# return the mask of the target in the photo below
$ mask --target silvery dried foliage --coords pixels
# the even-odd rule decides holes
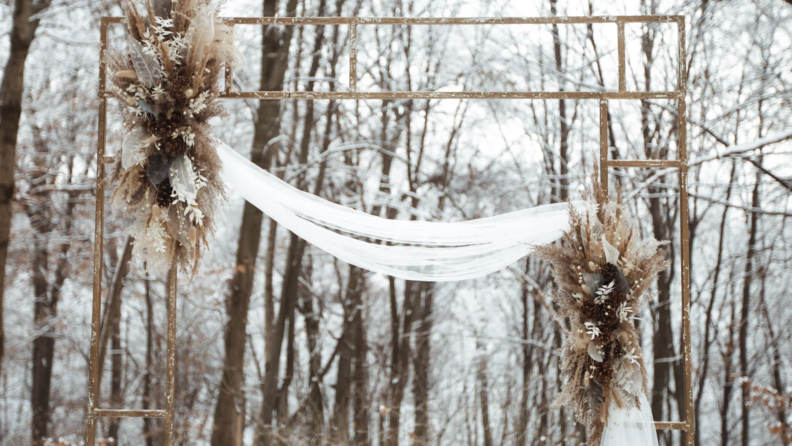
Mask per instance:
[[[141,15],[132,0],[126,3],[127,33],[126,51],[108,55],[112,93],[120,101],[124,118],[125,136],[110,177],[118,184],[113,197],[114,209],[128,220],[126,229],[135,239],[135,255],[154,271],[164,271],[175,263],[185,272],[194,271],[214,227],[217,212],[225,199],[225,188],[219,176],[221,164],[214,148],[217,143],[207,120],[225,114],[217,99],[221,72],[239,62],[239,51],[234,47],[232,28],[216,21],[218,5],[210,0],[184,0],[177,2],[150,0],[145,4],[145,15]]]
[[[599,445],[608,417],[608,411],[612,403],[619,407],[631,408],[639,405],[639,395],[646,390],[646,373],[637,330],[633,318],[650,298],[647,292],[659,272],[667,266],[666,256],[661,243],[652,238],[640,240],[634,223],[623,211],[620,190],[614,203],[609,198],[594,180],[593,190],[585,197],[587,209],[579,211],[570,205],[570,229],[559,244],[536,247],[535,254],[551,264],[556,287],[553,298],[560,308],[559,315],[569,322],[569,334],[562,349],[562,371],[567,383],[554,404],[573,407],[578,421],[587,425],[590,445]]]

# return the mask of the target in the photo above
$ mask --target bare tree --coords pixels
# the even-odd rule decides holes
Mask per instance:
[[[213,446],[226,445],[233,437],[240,441],[242,436],[234,435],[241,399],[240,390],[244,376],[244,360],[248,312],[261,236],[263,213],[251,204],[245,203],[238,245],[236,266],[233,277],[229,284],[227,307],[229,321],[225,336],[225,359],[215,412],[215,429],[212,435]],[[287,67],[292,28],[288,27],[282,34],[278,27],[269,27],[262,32],[262,44],[260,90],[281,90]],[[273,154],[269,152],[274,146],[268,143],[280,132],[280,103],[276,101],[262,101],[259,106],[255,128],[251,160],[264,169],[269,169]],[[277,11],[278,0],[264,0],[263,9],[265,16],[274,16]],[[297,0],[289,0],[286,6],[288,15],[293,15],[297,5]],[[271,260],[267,266],[271,278]],[[269,245],[268,250],[274,249],[274,245]],[[268,332],[274,328],[267,325]]]
[[[14,4],[9,54],[0,88],[0,371],[2,371],[5,341],[3,318],[3,309],[5,282],[5,274],[11,228],[12,206],[14,195],[14,169],[16,165],[17,138],[22,107],[25,67],[27,58],[40,21],[37,15],[51,4],[51,0],[16,0]]]

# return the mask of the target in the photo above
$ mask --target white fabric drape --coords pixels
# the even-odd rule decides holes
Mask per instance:
[[[221,175],[227,185],[274,220],[311,244],[349,263],[365,269],[408,280],[440,282],[477,278],[499,270],[532,252],[532,245],[547,244],[561,237],[563,231],[568,230],[568,204],[564,203],[542,206],[492,217],[454,223],[395,220],[385,219],[332,203],[314,195],[298,190],[252,163],[223,143],[219,143],[217,150],[223,164]]]
[[[607,424],[602,437],[601,446],[658,446],[658,442],[649,400],[642,393],[639,398],[640,402],[640,408],[624,409],[620,408],[613,402],[610,407]]]

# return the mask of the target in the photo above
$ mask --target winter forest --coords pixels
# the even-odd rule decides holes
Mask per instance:
[[[586,432],[567,407],[552,404],[563,385],[558,363],[565,332],[551,297],[555,286],[548,264],[532,256],[481,279],[442,283],[404,281],[351,266],[298,238],[231,191],[196,274],[179,276],[176,349],[175,439],[178,445],[528,446],[585,444]],[[687,129],[691,274],[692,376],[696,445],[792,445],[792,318],[788,289],[792,279],[792,0],[533,0],[227,0],[223,16],[498,17],[648,15],[686,15]],[[121,1],[1,0],[0,9],[0,311],[0,445],[81,445],[86,427],[91,316],[101,16],[124,16]],[[563,99],[433,100],[239,100],[222,100],[227,117],[211,121],[217,136],[245,157],[302,190],[373,215],[399,220],[460,221],[575,199],[595,178],[599,156],[599,101]],[[584,25],[369,25],[357,27],[357,91],[597,91],[618,89],[616,24]],[[165,407],[167,276],[149,271],[132,253],[133,239],[125,233],[125,214],[108,206],[105,224],[99,407],[155,410]],[[648,373],[651,410],[656,421],[684,420],[684,403],[679,182],[674,168],[611,168],[611,191],[619,186],[641,234],[668,241],[669,265],[651,288],[653,298],[637,320]],[[235,42],[245,60],[234,73],[233,89],[315,92],[349,91],[349,25],[269,26],[236,25]],[[610,159],[676,159],[679,142],[675,100],[609,100],[607,128]],[[678,36],[674,23],[625,25],[627,91],[677,90]],[[161,445],[164,433],[163,419],[101,418],[98,425],[99,445]],[[108,99],[107,155],[119,153],[123,137],[119,103]],[[688,444],[681,431],[658,430],[661,446]],[[110,48],[126,45],[123,25],[110,26]]]

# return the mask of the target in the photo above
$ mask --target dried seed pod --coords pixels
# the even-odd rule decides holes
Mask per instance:
[[[193,226],[189,229],[188,233],[188,237],[191,247],[195,246],[197,242],[197,228]]]
[[[624,403],[619,391],[615,388],[612,388],[612,392],[613,398],[615,402],[619,408],[623,408],[624,407]]]
[[[133,70],[120,70],[115,73],[115,76],[121,78],[127,78],[136,79],[137,77],[136,72]]]

